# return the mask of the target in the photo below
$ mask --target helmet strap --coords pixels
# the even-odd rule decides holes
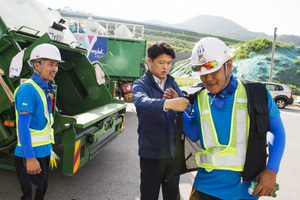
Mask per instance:
[[[41,66],[39,71],[39,75],[41,72],[43,67],[44,61],[44,59],[42,59],[41,62]]]
[[[39,73],[41,73],[44,62],[44,61],[42,58],[40,61],[40,65],[41,65],[39,71],[33,66],[34,72],[41,77],[41,74]],[[39,61],[35,61],[35,62],[39,62]],[[34,65],[34,63],[31,64]]]
[[[223,91],[225,89],[228,84],[230,80],[230,76],[231,74],[232,73],[228,74],[228,65],[227,60],[224,64],[225,72],[225,76],[226,80],[224,85],[222,89],[220,90]]]

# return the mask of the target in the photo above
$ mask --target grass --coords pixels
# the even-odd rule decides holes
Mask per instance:
[[[179,86],[180,87],[185,86],[189,86],[194,84],[197,83],[201,82],[201,80],[199,79],[188,77],[184,77],[174,76],[175,80]]]

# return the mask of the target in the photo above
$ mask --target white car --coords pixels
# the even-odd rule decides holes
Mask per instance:
[[[275,102],[278,108],[281,109],[285,108],[287,105],[292,104],[293,104],[293,94],[291,89],[286,85],[277,83],[269,82],[262,82],[266,87],[269,91]]]
[[[193,94],[199,90],[203,87],[204,87],[204,85],[201,81],[200,83],[196,83],[190,86],[184,86],[180,87],[181,90],[185,96],[191,94]]]
[[[295,99],[294,104],[300,107],[300,96],[299,96]]]

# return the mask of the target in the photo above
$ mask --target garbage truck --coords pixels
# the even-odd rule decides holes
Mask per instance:
[[[66,24],[74,35],[76,39],[84,48],[88,49],[88,57],[91,62],[99,59],[108,52],[114,56],[112,58],[103,63],[103,68],[113,81],[117,81],[117,86],[116,95],[130,101],[132,94],[132,82],[144,75],[146,68],[145,66],[147,42],[144,38],[144,25],[126,23],[122,22],[117,22],[109,20],[100,19],[96,16],[92,17],[88,15],[72,13],[65,11],[60,11],[60,14],[67,20]]]
[[[13,92],[18,86],[31,77],[33,70],[31,64],[28,60],[32,49],[38,45],[44,43],[49,43],[54,45],[59,48],[64,63],[59,65],[53,84],[57,91],[54,97],[52,98],[54,122],[53,126],[55,142],[53,146],[55,152],[61,157],[62,173],[66,175],[72,175],[106,146],[116,138],[123,131],[126,109],[126,105],[123,100],[114,97],[115,84],[103,68],[103,63],[112,56],[108,53],[101,58],[101,60],[90,61],[87,56],[87,49],[81,48],[68,27],[64,26],[64,21],[59,13],[33,0],[22,1],[14,0],[0,0],[1,7],[0,12],[0,106],[0,167],[5,169],[14,170],[13,160],[14,150],[17,143],[15,109]]]

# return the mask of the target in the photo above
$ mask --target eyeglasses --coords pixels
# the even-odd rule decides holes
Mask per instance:
[[[213,69],[213,68],[218,66],[218,62],[215,60],[208,62],[202,65],[191,66],[193,67],[191,68],[193,72],[201,72],[203,68],[203,66],[206,70],[210,70]]]

